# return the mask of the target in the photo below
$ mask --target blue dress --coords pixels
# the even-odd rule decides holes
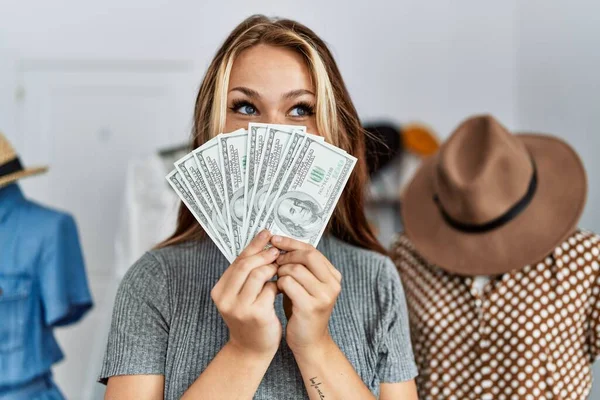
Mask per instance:
[[[88,286],[76,225],[71,215],[44,207],[25,198],[16,183],[0,188],[0,400],[35,399],[63,399],[62,395],[52,380],[50,367],[64,357],[53,334],[53,327],[68,325],[77,321],[93,306]]]

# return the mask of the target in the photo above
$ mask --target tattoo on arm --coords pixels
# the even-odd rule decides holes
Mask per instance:
[[[317,390],[320,399],[324,399],[325,397],[319,386],[323,384],[320,382],[317,383],[317,377],[312,377],[314,378],[310,378],[311,387],[313,387]]]

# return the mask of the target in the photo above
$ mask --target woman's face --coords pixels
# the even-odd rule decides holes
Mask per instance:
[[[266,45],[257,45],[244,51],[235,59],[230,75],[227,99],[227,109],[225,132],[231,132],[240,128],[247,128],[249,122],[255,122],[306,126],[309,133],[317,134],[314,111],[316,99],[309,71],[302,56],[296,52],[285,48]]]

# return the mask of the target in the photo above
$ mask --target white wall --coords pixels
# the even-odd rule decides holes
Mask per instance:
[[[16,110],[17,82],[16,78],[17,74],[17,65],[15,53],[6,47],[2,39],[2,35],[0,30],[0,132],[7,136],[8,138],[15,147],[21,144],[17,135],[16,120],[17,116]]]
[[[582,218],[581,227],[600,232],[600,210],[597,206],[600,202],[600,132],[600,37],[600,3],[594,0],[572,1],[554,1],[530,0],[519,3],[517,30],[518,43],[517,54],[516,119],[520,129],[552,133],[565,139],[573,145],[582,158],[588,174],[589,189],[587,206]],[[590,399],[600,399],[600,385],[595,384]],[[600,365],[595,364],[595,380],[600,379]]]
[[[458,3],[448,0],[431,3],[416,0],[327,2],[311,0],[300,2],[249,1],[208,2],[204,1],[108,0],[93,3],[62,0],[40,1],[2,0],[0,36],[24,58],[47,59],[148,59],[193,60],[198,68],[198,79],[227,33],[246,16],[255,13],[291,17],[305,23],[323,37],[331,46],[362,116],[369,117],[389,116],[401,120],[414,118],[426,121],[444,133],[470,112],[492,111],[508,123],[514,122],[514,29],[516,1],[485,3],[469,0]]]
[[[573,2],[563,1],[547,2],[536,0],[520,3],[518,25],[519,44],[517,51],[518,79],[516,117],[520,128],[551,133],[563,137],[571,143],[582,157],[588,174],[589,188],[588,204],[582,220],[582,226],[600,232],[600,209],[594,206],[600,202],[600,159],[597,154],[600,147],[600,61],[600,3],[593,0],[578,1],[576,8]]]

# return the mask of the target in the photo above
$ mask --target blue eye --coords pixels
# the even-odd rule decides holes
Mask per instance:
[[[244,105],[237,109],[237,111],[243,114],[251,115],[256,113],[256,109],[251,105]]]
[[[290,114],[290,116],[304,116],[308,115],[308,114],[307,110],[302,107],[295,107]],[[295,111],[297,112],[294,112]]]
[[[235,102],[232,107],[230,107],[231,110],[237,113],[245,115],[253,115],[257,114],[257,110],[255,106],[248,102],[244,101],[240,102]]]
[[[289,115],[289,116],[294,117],[305,117],[310,116],[314,114],[314,106],[308,103],[306,103],[302,102],[297,104],[290,110]]]

